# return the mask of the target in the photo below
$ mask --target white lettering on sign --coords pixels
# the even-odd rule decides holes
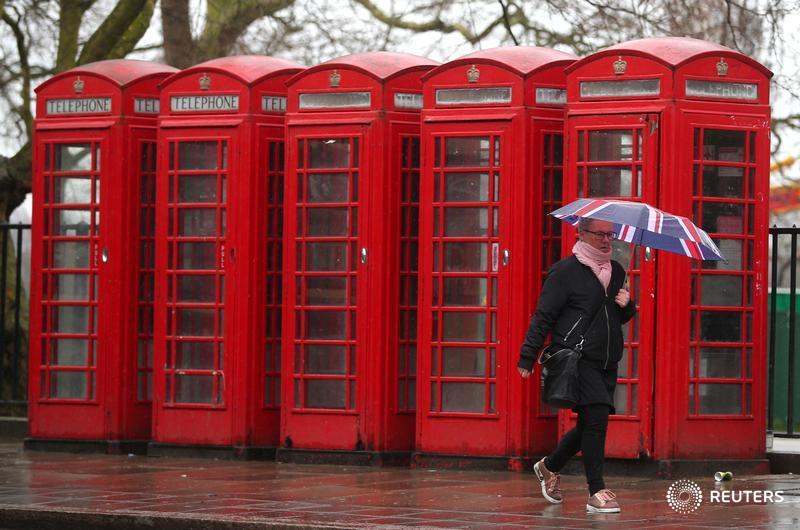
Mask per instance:
[[[46,114],[51,115],[78,114],[90,114],[111,113],[111,97],[99,97],[97,98],[84,98],[52,99],[46,101]]]
[[[210,94],[208,95],[176,96],[171,96],[170,101],[171,111],[176,112],[218,111],[238,111],[239,107],[239,95],[216,95]]]
[[[640,79],[638,80],[604,81],[584,81],[580,82],[580,97],[585,98],[608,97],[654,96],[660,95],[660,79]]]
[[[754,100],[758,99],[758,84],[694,80],[686,80],[685,88],[687,97],[702,97],[726,99],[733,99]]]
[[[510,103],[512,98],[512,91],[511,87],[495,87],[491,88],[474,88],[452,89],[436,89],[436,104],[441,105],[482,104],[505,103]]]
[[[422,94],[412,93],[401,93],[399,92],[394,94],[394,104],[396,108],[406,108],[421,109],[423,105],[423,101]]]
[[[566,89],[550,88],[537,88],[535,93],[536,95],[536,104],[562,105],[566,104]]]
[[[299,109],[306,109],[331,108],[369,108],[371,105],[371,92],[342,92],[320,93],[308,93],[300,94],[299,99]]]
[[[278,96],[262,96],[262,112],[286,112],[287,104],[287,98]]]
[[[158,98],[134,98],[134,112],[138,113],[151,114],[158,114],[160,111],[160,102]]]

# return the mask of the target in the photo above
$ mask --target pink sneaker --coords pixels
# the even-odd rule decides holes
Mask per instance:
[[[535,464],[533,468],[536,475],[540,482],[542,493],[545,499],[554,504],[560,504],[563,500],[560,488],[560,477],[559,473],[550,472],[545,466],[543,458]]]
[[[603,489],[591,496],[586,506],[586,511],[589,513],[618,513],[621,511],[618,503],[616,500],[616,495],[611,491],[607,489]]]

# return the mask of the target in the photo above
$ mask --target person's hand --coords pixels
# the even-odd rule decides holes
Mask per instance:
[[[531,371],[528,370],[520,367],[518,367],[518,371],[520,375],[523,379],[527,378],[531,375]]]
[[[630,301],[630,292],[625,289],[620,289],[617,294],[615,298],[615,302],[621,307],[626,307]]]

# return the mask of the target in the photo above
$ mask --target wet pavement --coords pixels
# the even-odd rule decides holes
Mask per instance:
[[[225,529],[244,528],[482,528],[492,529],[537,528],[614,529],[653,528],[800,528],[800,475],[743,476],[717,486],[711,477],[694,477],[704,496],[698,510],[686,516],[675,512],[665,500],[671,480],[652,478],[607,477],[607,485],[616,492],[623,511],[619,514],[587,515],[585,482],[581,475],[563,476],[564,505],[549,505],[541,496],[538,483],[531,473],[327,466],[197,459],[24,452],[19,443],[0,444],[0,528],[171,528]],[[745,490],[782,491],[783,503],[712,502],[708,499],[715,487],[729,490],[733,501]]]

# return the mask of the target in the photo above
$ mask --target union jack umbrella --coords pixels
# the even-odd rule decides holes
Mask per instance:
[[[586,198],[576,200],[552,212],[551,215],[576,226],[582,218],[601,220],[613,223],[618,240],[688,256],[695,259],[710,260],[725,260],[720,251],[708,234],[685,217],[670,214],[644,203],[617,200],[595,199]]]

